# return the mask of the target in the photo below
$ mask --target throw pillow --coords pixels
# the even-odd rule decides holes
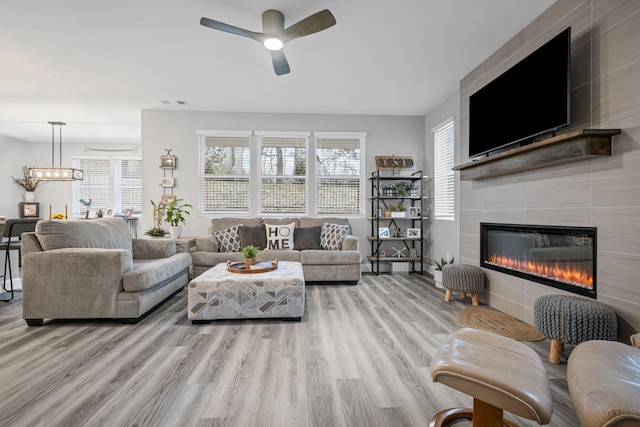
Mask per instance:
[[[219,252],[238,252],[241,250],[240,241],[238,234],[238,230],[243,224],[239,224],[222,230],[213,231],[213,234],[219,242]]]
[[[321,226],[316,226],[312,227],[306,227],[296,228],[294,231],[294,245],[297,250],[314,249],[322,249],[321,242]]]
[[[281,249],[294,249],[294,235],[295,223],[289,223],[291,224],[281,225],[265,224],[267,244],[266,249],[278,250]]]
[[[328,223],[324,223],[322,227],[321,236],[321,245],[323,249],[328,250],[340,250],[342,246],[342,242],[344,238],[349,232],[350,228],[349,225],[344,225]]]
[[[262,249],[266,248],[266,240],[265,227],[264,225],[252,226],[243,225],[243,226],[239,228],[240,245],[242,249],[243,248],[248,245],[252,245]]]

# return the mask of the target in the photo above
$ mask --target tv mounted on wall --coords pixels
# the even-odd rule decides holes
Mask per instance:
[[[469,157],[479,156],[513,144],[530,142],[537,136],[554,131],[569,124],[570,116],[570,70],[571,28],[569,27],[472,95],[469,100],[470,127],[469,132]]]

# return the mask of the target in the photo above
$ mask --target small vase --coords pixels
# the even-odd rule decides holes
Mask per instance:
[[[181,236],[182,230],[182,226],[170,226],[170,228],[169,230],[171,238],[177,239]]]
[[[26,202],[31,203],[35,201],[35,192],[31,191],[28,191],[23,193],[24,202]]]
[[[255,258],[244,258],[245,269],[250,269],[253,264],[254,266],[255,260]]]
[[[442,284],[442,271],[440,270],[435,270],[434,273],[434,277],[435,287],[440,289],[444,289],[444,287]]]

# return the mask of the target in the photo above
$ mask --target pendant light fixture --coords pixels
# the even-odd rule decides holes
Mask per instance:
[[[83,170],[71,168],[62,168],[62,126],[66,126],[66,123],[60,122],[48,122],[52,127],[52,162],[50,168],[44,168],[34,167],[29,169],[29,177],[44,181],[66,181],[83,180]],[[58,167],[55,167],[55,129],[57,125],[59,128],[59,163]]]

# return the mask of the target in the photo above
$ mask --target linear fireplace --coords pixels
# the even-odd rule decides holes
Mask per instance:
[[[480,254],[482,267],[498,271],[592,298],[596,298],[596,253],[597,229],[590,227],[568,227],[510,224],[480,223]]]

